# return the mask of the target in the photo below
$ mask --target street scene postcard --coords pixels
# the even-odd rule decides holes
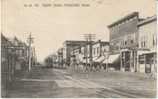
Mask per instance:
[[[1,0],[1,89],[1,97],[4,98],[151,98],[157,98],[157,31],[156,0]]]

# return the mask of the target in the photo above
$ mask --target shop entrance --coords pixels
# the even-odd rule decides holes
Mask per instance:
[[[130,53],[131,52],[127,51],[126,50],[125,54],[124,62],[126,63],[124,63],[125,71],[130,71]]]
[[[146,54],[145,58],[146,57],[145,72],[146,73],[151,73],[151,69],[153,62],[153,56],[154,58],[153,54]]]
[[[125,71],[130,71],[130,51],[123,51],[122,54],[122,67],[124,70]]]

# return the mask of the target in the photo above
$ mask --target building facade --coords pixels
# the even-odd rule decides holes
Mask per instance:
[[[92,51],[93,63],[94,69],[98,68],[99,69],[106,69],[106,65],[107,64],[103,63],[106,59],[109,52],[109,42],[105,42],[105,41],[98,40],[98,41],[93,43],[92,47]]]
[[[86,41],[65,41],[63,44],[63,57],[64,65],[68,65],[69,66],[70,65],[71,53],[76,46],[80,46],[86,43]]]
[[[15,37],[14,39],[10,39],[6,37],[1,33],[1,71],[2,91],[3,89],[2,97],[6,95],[7,95],[7,86],[9,86],[9,84],[13,81],[15,77],[19,76],[19,72],[27,71],[28,70],[27,59],[28,59],[27,56],[28,52],[27,54],[27,48],[28,46],[23,42],[19,40]]]
[[[1,47],[2,51],[1,49],[2,57],[2,71],[7,71],[12,73],[13,75],[14,73],[14,72],[18,71],[22,71],[24,70],[25,72],[28,68],[27,64],[28,62],[28,46],[26,45],[27,44],[17,39],[16,37],[12,39],[6,38],[2,33],[1,35]],[[7,59],[8,61],[8,62],[6,61]]]
[[[75,69],[75,65],[76,66],[80,65],[81,68],[85,68],[91,70],[89,69],[93,69],[91,68],[95,69],[98,67],[96,66],[101,67],[103,66],[103,63],[102,62],[104,61],[107,54],[109,50],[109,42],[104,42],[106,41],[97,40],[99,41],[93,42],[95,41],[91,42],[91,46],[90,48],[90,43],[86,43],[85,45],[75,47],[71,52],[71,64]]]
[[[58,64],[59,68],[63,68],[63,48],[59,48],[61,49],[58,49],[57,54],[58,59],[57,57],[58,60]]]
[[[126,71],[130,71],[134,72],[136,69],[136,58],[137,54],[136,50],[138,46],[138,28],[137,26],[138,22],[142,20],[142,19],[139,18],[139,16],[138,12],[134,12],[130,14],[113,23],[108,26],[110,33],[110,48],[111,54],[118,54],[120,58],[120,66],[119,66],[121,70]]]
[[[139,22],[138,26],[139,30],[139,42],[138,59],[138,68],[137,68],[139,72],[148,73],[155,72],[156,68],[157,70],[156,62],[157,64],[156,60],[157,50],[156,52],[157,48],[157,34],[156,30],[157,20],[156,16],[151,16],[153,17],[149,17],[144,20],[140,22]]]

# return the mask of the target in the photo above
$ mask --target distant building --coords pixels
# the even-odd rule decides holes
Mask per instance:
[[[86,63],[88,66],[92,65],[93,60],[92,51],[92,46],[94,42],[93,41],[89,41],[84,45],[85,49],[85,59]]]
[[[71,55],[70,55],[72,50],[75,48],[73,47],[80,46],[86,43],[86,41],[77,41],[67,40],[69,41],[65,41],[63,44],[63,58],[64,64],[69,66],[70,64],[70,59]]]
[[[58,60],[58,64],[60,68],[63,68],[63,48],[59,48],[61,49],[58,49],[57,54]]]
[[[157,68],[156,64],[157,62],[156,63],[157,47],[157,34],[156,30],[157,22],[156,14],[155,16],[149,17],[142,21],[138,23],[139,33],[139,43],[138,58],[139,58],[138,63],[138,68],[137,68],[139,72],[146,72],[146,73],[150,72],[154,72]]]
[[[81,46],[78,46],[74,47],[74,48],[71,52],[71,61],[72,65],[82,65],[82,66],[91,68],[98,65],[101,66],[106,57],[108,52],[109,52],[109,42],[105,42],[105,41],[98,40],[97,42],[92,41],[91,44],[91,49],[90,47],[90,43],[87,43]]]
[[[136,69],[136,60],[137,54],[136,50],[138,47],[138,28],[137,26],[139,22],[140,21],[144,19],[140,19],[139,16],[138,12],[134,12],[124,17],[108,26],[110,33],[110,48],[111,54],[117,56],[114,58],[110,60],[112,60],[119,56],[120,58],[120,66],[121,70],[126,71],[133,71],[133,73]]]
[[[103,56],[103,58],[106,54],[106,52],[109,52],[109,42],[105,42],[105,41],[98,40],[98,41],[93,43],[92,48],[92,49],[93,62],[102,62],[98,60],[100,59],[99,58]]]
[[[96,69],[97,65],[101,68],[105,67],[103,68],[105,69],[106,68],[104,64],[103,66],[104,63],[103,62],[105,61],[106,57],[109,57],[107,56],[109,52],[109,42],[105,42],[105,41],[98,40],[98,41],[93,43],[92,47],[92,51],[93,63]]]
[[[87,55],[86,51],[87,53],[86,48],[86,44],[82,46],[81,47],[80,60],[82,64],[86,64],[86,53]]]
[[[78,46],[74,48],[71,52],[71,63],[74,61],[76,61],[77,64],[79,64],[81,60],[80,61],[81,50],[81,46]]]
[[[28,68],[27,63],[28,65],[28,46],[26,45],[27,44],[21,41],[15,37],[12,39],[8,39],[13,43],[15,51],[17,58],[18,61],[16,61],[15,70],[27,70]],[[31,56],[33,56],[32,54]]]
[[[54,67],[58,67],[58,54],[56,53],[53,54],[49,56],[51,59],[51,63],[52,61],[51,66],[51,67],[56,68]]]

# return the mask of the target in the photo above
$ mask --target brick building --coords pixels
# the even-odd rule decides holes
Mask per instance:
[[[137,60],[136,62],[137,54],[136,50],[138,47],[138,29],[137,24],[138,26],[139,21],[143,20],[139,18],[139,16],[138,12],[134,12],[130,14],[113,23],[108,26],[110,33],[110,47],[111,55],[115,55],[120,57],[120,66],[119,66],[121,70],[126,71],[130,71],[134,72],[136,69]]]

